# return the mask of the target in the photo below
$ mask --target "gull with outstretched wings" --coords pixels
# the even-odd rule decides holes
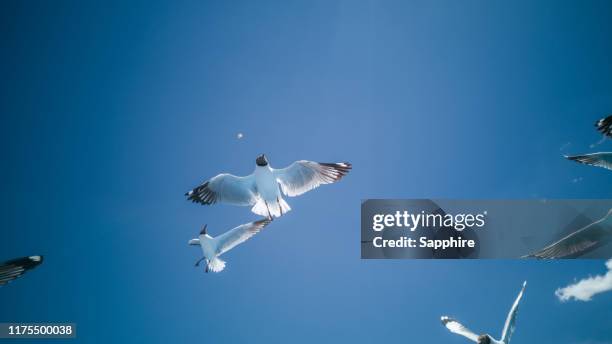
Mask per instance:
[[[252,206],[251,212],[268,218],[279,217],[291,210],[288,204],[283,198],[283,194],[292,197],[300,195],[321,185],[333,183],[339,180],[347,174],[352,167],[350,163],[321,163],[303,160],[297,161],[283,169],[275,169],[270,166],[266,156],[262,154],[257,158],[255,171],[251,175],[240,177],[225,173],[213,177],[185,194],[190,201],[208,205],[220,202],[225,203],[244,206]]]
[[[225,267],[225,262],[218,257],[236,246],[244,242],[267,226],[271,220],[267,219],[257,221],[241,225],[230,230],[214,238],[207,233],[207,225],[203,227],[198,238],[191,239],[188,244],[193,245],[200,246],[204,256],[196,262],[195,267],[199,266],[200,262],[206,260],[205,272],[221,272]]]
[[[501,339],[497,340],[488,334],[484,334],[478,335],[473,332],[456,320],[447,316],[442,316],[441,319],[442,324],[450,331],[463,336],[479,344],[509,344],[513,333],[515,329],[516,320],[519,304],[523,296],[527,282],[525,281],[523,284],[522,288],[513,304],[507,317],[505,323],[501,336]]]
[[[577,257],[589,252],[601,245],[606,243],[612,239],[612,208],[604,217],[592,223],[585,226],[555,242],[545,247],[538,251],[522,257],[524,258],[555,259]]]
[[[15,259],[10,260],[0,264],[0,286],[4,285],[8,283],[21,276],[29,270],[33,269],[42,263],[43,259],[43,256],[36,255],[36,256],[23,257]]]

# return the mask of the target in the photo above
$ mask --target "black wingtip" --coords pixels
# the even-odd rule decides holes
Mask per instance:
[[[259,220],[253,222],[254,225],[260,227],[264,227],[271,223],[273,221],[269,218],[266,217]]]
[[[213,204],[217,202],[217,194],[211,190],[208,186],[209,186],[209,181],[204,182],[204,183],[190,191],[185,194],[188,200],[192,201],[194,203],[199,203],[203,205],[209,205]]]
[[[604,135],[610,137],[612,137],[612,115],[609,116],[601,119],[595,122],[595,126],[599,132],[600,132]]]

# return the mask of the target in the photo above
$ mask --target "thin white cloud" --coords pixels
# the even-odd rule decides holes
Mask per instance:
[[[612,291],[612,258],[605,263],[608,270],[604,275],[599,275],[583,279],[575,283],[562,288],[560,288],[555,291],[555,295],[563,302],[568,301],[572,299],[582,301],[590,301],[594,295],[608,291]]]

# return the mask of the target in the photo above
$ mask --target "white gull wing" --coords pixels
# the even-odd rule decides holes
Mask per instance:
[[[338,181],[348,173],[352,167],[351,163],[321,163],[303,160],[300,160],[283,169],[273,169],[274,175],[281,187],[282,192],[291,197],[300,195],[317,187],[323,184],[329,184]]]
[[[442,316],[441,319],[442,324],[450,331],[457,334],[461,335],[477,343],[478,343],[478,336],[470,330],[454,319],[446,316]]]
[[[600,167],[607,169],[612,170],[612,152],[599,152],[597,153],[593,153],[581,155],[566,156],[567,159],[581,163],[593,166]]]
[[[272,221],[268,219],[263,219],[261,220],[241,225],[230,230],[214,238],[215,242],[217,255],[220,255],[228,251],[238,245],[244,242],[260,231]]]
[[[598,131],[599,131],[606,136],[611,137],[612,137],[612,115],[595,122],[595,126],[596,126]]]
[[[251,205],[255,204],[258,197],[255,184],[255,179],[252,174],[244,177],[240,177],[229,174],[220,174],[205,182],[185,194],[190,201],[205,204],[213,204],[219,202],[227,203],[237,205]]]
[[[31,256],[29,257],[25,257],[19,258],[4,262],[0,266],[0,286],[4,285],[21,276],[28,271],[36,267],[41,264],[43,260],[43,256]]]
[[[501,337],[501,341],[506,344],[510,344],[511,337],[515,329],[516,325],[516,319],[518,311],[519,304],[523,296],[524,291],[527,284],[526,280],[523,284],[522,288],[513,304],[505,322]]]
[[[572,233],[552,244],[534,253],[521,257],[524,258],[530,257],[544,259],[554,259],[580,255],[590,248],[608,239],[607,237],[612,236],[612,223],[609,223],[612,218],[612,208],[603,218]]]

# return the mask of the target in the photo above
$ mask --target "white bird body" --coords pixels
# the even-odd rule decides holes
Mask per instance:
[[[196,245],[200,246],[204,257],[196,263],[197,267],[202,260],[206,260],[206,266],[205,271],[221,272],[225,267],[225,262],[218,257],[253,236],[270,223],[270,219],[265,219],[241,225],[230,230],[216,237],[210,236],[206,231],[206,226],[201,230],[199,237],[190,240],[188,245]]]
[[[527,282],[525,281],[523,284],[522,288],[513,304],[507,317],[504,326],[501,336],[501,339],[498,340],[487,334],[478,335],[473,332],[456,320],[447,316],[442,316],[441,319],[442,324],[450,331],[463,336],[479,344],[509,344],[516,325],[516,319],[519,304],[523,296]]]
[[[281,216],[291,210],[290,206],[285,201],[282,196],[276,176],[274,174],[274,170],[268,165],[264,166],[256,166],[255,170],[253,174],[255,181],[256,188],[259,194],[259,199],[253,208],[253,212],[262,216],[275,217]]]
[[[320,163],[303,160],[297,161],[283,169],[274,169],[269,164],[264,154],[256,158],[256,168],[252,174],[244,177],[240,177],[225,173],[216,176],[206,181],[186,194],[188,199],[198,203],[210,205],[219,202],[252,207],[251,211],[256,214],[270,218],[280,217],[292,209],[283,198],[283,194],[292,197],[300,195],[321,185],[333,183],[339,180],[349,172],[352,166],[348,163]]]

